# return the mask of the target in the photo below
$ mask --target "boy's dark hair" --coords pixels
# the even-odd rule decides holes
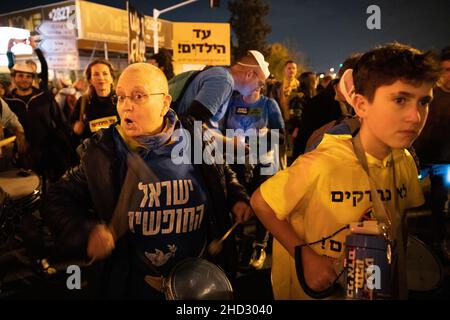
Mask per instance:
[[[354,84],[356,93],[365,96],[369,102],[372,102],[377,88],[384,85],[390,85],[398,80],[402,80],[409,83],[420,84],[424,82],[435,83],[439,78],[441,70],[435,54],[430,51],[424,52],[406,45],[396,43],[392,43],[378,47],[362,55],[356,64],[353,73]]]
[[[362,55],[361,53],[354,53],[345,59],[346,60],[342,63],[342,67],[339,69],[338,73],[338,77],[341,78],[344,73],[347,69],[354,69],[355,66],[357,62],[358,62]]]

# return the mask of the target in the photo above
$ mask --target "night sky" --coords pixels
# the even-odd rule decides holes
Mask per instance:
[[[270,5],[270,12],[266,21],[272,26],[272,31],[267,38],[268,43],[279,42],[284,43],[288,42],[295,48],[303,52],[306,56],[308,65],[315,71],[324,71],[331,67],[337,67],[342,60],[351,53],[355,52],[364,51],[382,43],[396,41],[409,44],[422,49],[440,49],[450,44],[450,0],[296,0],[280,0],[272,1],[266,0]],[[207,0],[199,1],[160,16],[161,18],[172,21],[227,22],[230,16],[226,0],[220,0],[220,8],[210,9]],[[181,2],[181,0],[135,0],[131,3],[145,15],[152,15],[152,8],[163,9]],[[50,3],[55,3],[60,1],[36,1],[18,0],[10,1],[2,0],[0,6],[0,14]],[[366,21],[370,15],[366,13],[367,7],[372,4],[377,4],[381,9],[381,30],[367,30]],[[125,9],[125,1],[100,0],[90,1]]]

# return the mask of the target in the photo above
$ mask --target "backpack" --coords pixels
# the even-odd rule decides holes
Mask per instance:
[[[172,109],[177,112],[178,110],[178,105],[185,93],[190,84],[195,78],[199,74],[203,71],[212,67],[208,66],[200,70],[193,70],[184,72],[177,75],[168,81],[169,89],[169,93],[172,97],[171,108]]]
[[[356,117],[351,117],[343,116],[338,119],[331,121],[314,131],[308,140],[305,148],[305,152],[311,151],[311,150],[316,148],[323,138],[324,134],[328,132],[328,130],[342,123],[346,125],[347,134],[353,135],[359,130],[360,126],[360,120]]]

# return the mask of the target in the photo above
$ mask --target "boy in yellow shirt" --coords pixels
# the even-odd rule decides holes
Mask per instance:
[[[406,209],[421,205],[424,201],[417,177],[417,170],[413,159],[405,148],[409,147],[422,130],[427,117],[429,104],[432,99],[432,89],[439,76],[439,66],[430,53],[424,53],[405,45],[389,44],[365,53],[355,67],[347,76],[347,81],[355,85],[348,98],[362,122],[354,141],[350,135],[326,135],[317,149],[300,157],[287,169],[279,172],[263,184],[252,196],[251,203],[257,216],[274,237],[272,273],[272,282],[275,299],[309,299],[298,282],[294,256],[296,246],[301,246],[302,267],[306,284],[314,291],[323,291],[330,287],[338,277],[333,262],[343,256],[346,232],[341,232],[327,240],[311,246],[302,246],[329,236],[349,223],[364,220],[373,208],[371,189],[376,189],[386,210],[393,221],[394,233],[401,233]],[[369,177],[355,153],[354,144],[356,140],[360,141],[374,187],[369,182]],[[404,287],[395,291],[395,298],[405,298]],[[397,275],[405,274],[405,270],[400,270]]]

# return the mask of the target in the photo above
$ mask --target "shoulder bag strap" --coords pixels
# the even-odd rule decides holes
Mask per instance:
[[[357,136],[352,138],[352,141],[355,153],[364,170],[367,173],[371,189],[371,195],[373,203],[375,216],[377,220],[387,222],[389,229],[390,236],[395,242],[392,257],[393,275],[392,275],[394,294],[399,299],[407,299],[408,295],[407,289],[406,272],[406,260],[402,227],[402,223],[397,192],[394,156],[392,156],[392,166],[394,187],[392,200],[394,201],[395,212],[390,216],[381,200],[380,195],[376,191],[373,180],[370,174],[366,157],[360,138],[359,133]]]

